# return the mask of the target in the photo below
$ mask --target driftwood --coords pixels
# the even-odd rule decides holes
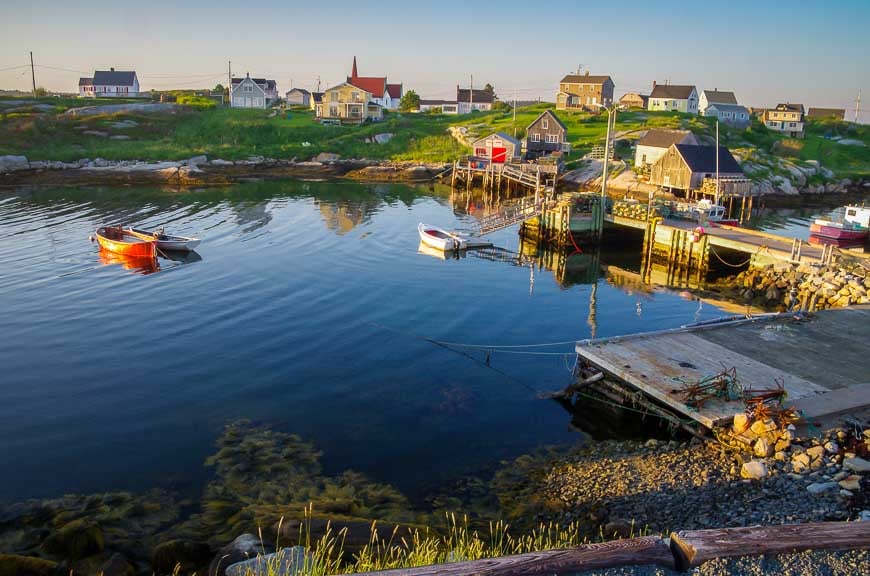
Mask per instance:
[[[764,554],[774,554],[813,549],[834,550],[870,549],[870,522],[818,522],[820,523],[712,529],[671,533],[671,546],[678,569],[685,570],[715,558]]]
[[[356,576],[512,576],[566,574],[593,569],[625,565],[657,564],[665,567],[674,568],[673,556],[665,540],[658,537],[643,537],[638,538],[591,544],[567,549],[538,552],[494,558],[427,566],[418,568],[396,569],[375,572],[361,573]]]

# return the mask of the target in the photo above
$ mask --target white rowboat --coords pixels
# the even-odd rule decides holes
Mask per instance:
[[[419,223],[418,226],[418,231],[421,241],[428,246],[444,251],[457,251],[475,248],[491,246],[491,243],[483,239],[466,236],[453,232],[449,232],[437,227]]]
[[[164,233],[162,230],[150,231],[128,227],[125,232],[144,241],[152,241],[158,249],[166,251],[193,251],[202,241],[197,238],[169,235]]]

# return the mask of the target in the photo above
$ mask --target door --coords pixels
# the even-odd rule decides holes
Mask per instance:
[[[494,163],[504,164],[506,161],[507,153],[507,149],[504,147],[493,147],[491,150],[491,161]]]

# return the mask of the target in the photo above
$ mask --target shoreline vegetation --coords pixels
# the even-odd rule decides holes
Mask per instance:
[[[29,566],[32,574],[179,574],[223,574],[215,568],[296,545],[297,554],[317,561],[309,574],[349,573],[389,568],[407,567],[569,547],[585,543],[710,528],[853,520],[870,521],[870,461],[870,431],[842,427],[823,433],[812,429],[800,436],[789,430],[778,440],[776,452],[766,456],[751,455],[714,441],[603,441],[531,453],[504,463],[490,478],[465,478],[429,499],[427,505],[414,504],[394,488],[353,471],[324,474],[316,448],[295,435],[241,421],[228,424],[205,464],[214,471],[198,502],[186,501],[160,488],[141,494],[124,492],[67,496],[0,506],[0,547],[6,575]],[[819,562],[867,563],[867,551],[797,555]],[[246,568],[238,576],[259,574]]]
[[[527,124],[553,105],[542,103],[516,109],[516,120],[511,109],[452,116],[418,113],[390,113],[384,121],[357,126],[323,126],[315,122],[310,109],[291,108],[283,112],[160,104],[126,104],[130,110],[117,110],[126,103],[115,100],[86,102],[73,98],[0,99],[0,163],[1,185],[105,182],[114,171],[116,180],[131,183],[165,182],[176,185],[222,184],[250,176],[253,168],[278,176],[324,178],[351,177],[363,180],[417,181],[432,177],[454,160],[470,152],[469,141],[497,130],[523,138]],[[863,125],[825,120],[809,122],[805,139],[790,139],[770,131],[756,120],[746,132],[721,126],[721,142],[739,158],[759,194],[819,194],[864,189],[870,172],[870,133]],[[614,147],[628,168],[632,162],[631,144],[649,127],[692,130],[703,143],[713,143],[715,130],[712,119],[686,114],[632,110],[619,112]],[[566,125],[573,152],[565,158],[568,169],[597,176],[599,172],[584,155],[605,140],[606,120],[602,114],[558,112]],[[611,184],[618,189],[621,178]]]

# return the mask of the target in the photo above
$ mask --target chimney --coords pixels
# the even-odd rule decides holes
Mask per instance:
[[[113,72],[115,71],[114,67],[112,67],[111,66],[110,71]]]
[[[652,88],[654,91],[655,87],[656,89],[657,83],[654,79],[652,82]]]

